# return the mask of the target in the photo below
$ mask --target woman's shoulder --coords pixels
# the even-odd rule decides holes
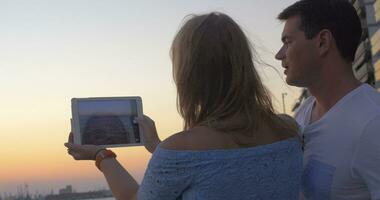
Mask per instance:
[[[299,125],[295,119],[289,115],[285,114],[278,114],[277,116],[287,125],[292,128],[296,130],[300,129],[299,128]]]
[[[208,127],[198,126],[185,131],[177,132],[179,133],[174,134],[163,141],[160,145],[161,148],[171,150],[204,150],[219,149],[223,148],[227,145],[225,141],[223,133],[218,132]]]
[[[278,138],[261,141],[261,140],[256,143],[252,142],[251,141],[252,145],[249,145],[249,140],[254,140],[251,138],[245,138],[248,145],[240,146],[231,136],[231,134],[220,132],[207,127],[196,127],[191,129],[174,134],[166,139],[160,144],[160,148],[164,150],[189,151],[197,151],[220,150],[229,150],[244,149],[252,147],[258,147],[262,148],[265,146],[269,147],[276,146],[279,142],[292,141],[287,139],[296,138],[296,134],[287,136],[280,139]],[[281,115],[281,118],[284,118],[284,121],[292,126],[297,124],[293,119],[293,118],[287,115]],[[268,136],[268,132],[263,132],[267,134]]]
[[[286,122],[290,124],[295,124],[297,123],[295,119],[289,115],[285,114],[278,114],[277,116]]]
[[[188,131],[183,131],[176,133],[167,138],[160,143],[160,147],[165,149],[174,150],[180,150],[186,146],[190,145],[189,144],[188,140],[192,138],[192,137],[187,134]]]

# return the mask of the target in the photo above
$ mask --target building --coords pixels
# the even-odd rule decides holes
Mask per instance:
[[[59,190],[59,194],[69,194],[73,193],[73,190],[71,185],[67,185],[66,187]]]
[[[372,46],[371,51],[373,57],[374,69],[374,74],[375,86],[379,92],[380,90],[380,25],[379,27],[380,21],[380,0],[374,0],[372,4],[374,23],[375,24],[376,24],[373,28],[373,30],[371,29],[372,32],[370,41]]]
[[[374,34],[373,33],[374,19],[372,5],[373,2],[366,0],[351,0],[351,2],[355,8],[361,20],[362,27],[363,31],[361,41],[357,50],[354,61],[352,66],[355,77],[363,83],[367,83],[374,86],[374,78],[372,57],[371,50],[370,35]]]
[[[362,24],[363,31],[361,41],[357,50],[353,64],[353,71],[357,79],[364,83],[367,83],[375,87],[376,87],[376,82],[374,63],[377,61],[378,57],[375,52],[380,50],[380,41],[378,46],[376,45],[377,41],[376,36],[376,32],[380,27],[377,22],[375,17],[374,0],[349,0],[355,8],[361,20]],[[377,37],[380,39],[380,31]],[[378,50],[375,49],[378,48]]]

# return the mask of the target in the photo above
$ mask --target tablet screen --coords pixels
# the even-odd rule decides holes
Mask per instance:
[[[80,144],[88,144],[112,146],[112,145],[125,146],[132,144],[137,144],[141,143],[141,139],[138,124],[134,123],[134,119],[139,116],[140,112],[138,99],[132,98],[90,98],[86,99],[75,99],[74,108],[76,117],[73,116],[79,128],[76,138],[80,140]]]

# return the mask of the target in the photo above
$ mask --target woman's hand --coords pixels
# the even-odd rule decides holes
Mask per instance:
[[[155,122],[147,116],[144,115],[143,117],[136,118],[136,120],[139,125],[143,139],[145,148],[151,153],[153,153],[155,150],[158,144],[161,142],[158,136],[157,131],[155,126]]]
[[[95,145],[82,145],[74,144],[73,141],[73,135],[74,134],[70,133],[68,143],[63,144],[68,148],[68,154],[69,154],[76,160],[95,160],[96,156],[96,155],[99,151],[104,149],[104,147],[102,147]]]

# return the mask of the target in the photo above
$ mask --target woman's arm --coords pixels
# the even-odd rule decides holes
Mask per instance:
[[[100,164],[100,168],[103,173],[112,192],[114,196],[117,200],[130,200],[135,199],[138,189],[139,186],[135,179],[131,176],[115,158],[108,158],[103,160]]]
[[[112,192],[115,198],[119,200],[129,200],[136,199],[136,196],[139,186],[135,179],[131,176],[115,158],[104,158],[100,163],[99,167],[103,173]],[[142,136],[144,139],[144,144],[147,150],[152,153],[154,152],[158,144],[161,142],[157,134],[155,124],[153,120],[146,116],[144,116],[135,120],[139,124]],[[69,138],[69,142],[64,144],[68,149],[68,153],[76,160],[95,160],[97,154],[104,150],[102,147],[94,145],[79,145],[73,143],[73,135],[74,134],[70,133]]]
[[[128,173],[116,159],[108,157],[109,158],[105,158],[100,162],[99,167],[103,173],[114,196],[118,200],[129,200],[133,199],[137,192],[139,186],[132,176]],[[101,151],[107,150],[95,145],[79,145],[73,143],[69,140],[70,142],[64,144],[68,149],[68,153],[76,160],[95,160],[97,154],[101,153]]]

